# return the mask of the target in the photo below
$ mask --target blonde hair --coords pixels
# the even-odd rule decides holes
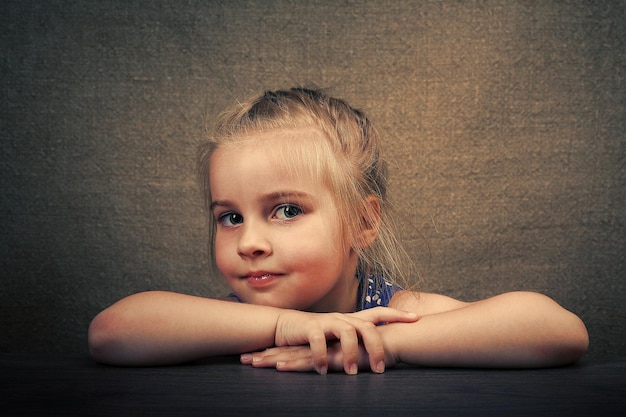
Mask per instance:
[[[216,149],[243,141],[253,140],[253,134],[274,129],[312,127],[321,131],[325,139],[324,143],[307,143],[304,149],[285,147],[278,150],[295,174],[311,175],[320,180],[329,188],[341,213],[340,217],[344,231],[353,236],[366,225],[377,227],[377,236],[373,243],[364,246],[352,237],[351,247],[359,252],[358,275],[361,279],[370,275],[382,276],[388,281],[407,286],[410,260],[398,239],[393,225],[391,209],[387,194],[387,166],[381,155],[381,145],[379,135],[363,112],[352,107],[343,100],[331,97],[319,89],[293,88],[288,90],[268,91],[261,95],[240,103],[220,116],[217,121],[210,137],[199,151],[199,174],[207,209],[211,203],[211,192],[209,184],[209,164],[211,156]],[[215,259],[215,222],[211,222],[209,238],[213,260]],[[372,209],[371,204],[364,204],[372,195],[378,200],[380,210]]]

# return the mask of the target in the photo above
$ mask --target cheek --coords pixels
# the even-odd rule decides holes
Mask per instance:
[[[320,270],[329,268],[334,269],[345,260],[346,256],[349,251],[349,243],[344,242],[341,237],[335,232],[337,231],[322,227],[318,227],[313,230],[309,230],[305,233],[300,233],[297,238],[280,240],[275,246],[275,253],[282,254],[281,258],[283,262],[293,265],[294,267],[319,269]],[[305,236],[309,238],[303,238]]]
[[[225,269],[228,269],[228,267],[232,261],[228,250],[229,246],[224,240],[217,235],[215,241],[215,259],[217,268],[221,271],[224,272]]]

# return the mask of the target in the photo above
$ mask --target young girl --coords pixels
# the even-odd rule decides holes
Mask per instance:
[[[215,355],[240,354],[242,363],[258,367],[274,367],[282,371],[343,371],[352,375],[363,369],[379,373],[401,362],[423,366],[508,367],[538,367],[564,365],[578,360],[588,348],[588,334],[580,319],[543,295],[526,292],[508,293],[468,304],[442,295],[405,291],[397,285],[408,281],[404,271],[407,261],[393,231],[387,198],[386,171],[377,134],[363,113],[320,91],[297,88],[269,93],[242,103],[220,117],[214,133],[201,154],[200,171],[210,217],[214,263],[234,293],[221,300],[164,292],[148,292],[131,295],[96,315],[89,328],[89,348],[96,361],[118,365],[150,365],[178,363]]]

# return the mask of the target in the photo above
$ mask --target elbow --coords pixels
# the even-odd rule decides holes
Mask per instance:
[[[114,344],[111,332],[111,328],[106,311],[104,311],[97,315],[91,322],[88,331],[88,342],[89,352],[93,359],[98,362],[105,363],[109,362],[110,352],[110,347]]]
[[[569,323],[561,328],[552,340],[552,342],[547,344],[542,351],[546,366],[562,366],[572,364],[582,358],[586,352],[589,346],[589,337],[586,327],[580,318],[573,314],[568,312],[570,316],[568,321]]]
[[[587,329],[582,320],[575,314],[561,306],[555,301],[544,295],[532,293],[528,295],[532,301],[536,329],[539,329],[536,350],[539,364],[547,367],[552,366],[563,366],[575,363],[586,353],[589,345],[589,337]]]
[[[124,364],[123,345],[123,338],[119,331],[122,327],[116,314],[108,310],[104,310],[94,318],[90,324],[88,331],[88,346],[91,357],[96,361],[100,363],[112,365],[120,365]]]
[[[586,327],[580,318],[574,315],[573,320],[571,333],[567,340],[566,349],[564,356],[567,360],[568,359],[566,363],[573,363],[579,360],[586,352],[589,346],[589,336]]]

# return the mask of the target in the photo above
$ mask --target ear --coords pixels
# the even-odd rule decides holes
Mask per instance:
[[[372,245],[378,235],[381,218],[381,206],[380,201],[375,195],[369,195],[362,203],[359,213],[359,230],[357,234],[356,239],[358,246],[361,250],[366,248]]]

